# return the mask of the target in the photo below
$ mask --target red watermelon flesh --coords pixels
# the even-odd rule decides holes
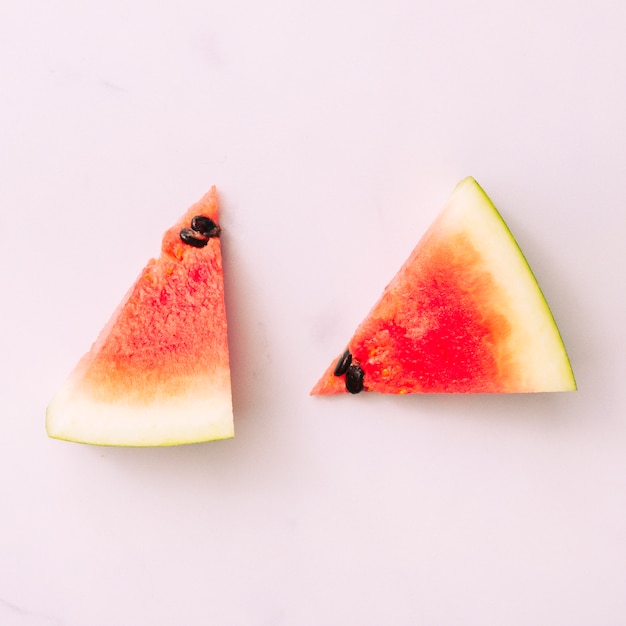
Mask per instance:
[[[337,367],[340,357],[334,360],[310,393],[316,395],[365,391],[396,394],[415,393],[513,393],[575,390],[576,386],[570,363],[557,327],[542,293],[521,251],[496,208],[473,178],[466,178],[458,185],[445,207],[354,334],[344,353],[350,363],[349,369]]]
[[[164,234],[160,257],[150,260],[89,351],[80,361],[48,408],[46,429],[51,437],[93,444],[130,446],[150,446],[180,444],[227,438],[234,436],[227,333],[217,194],[214,187],[200,201],[193,205],[179,221]],[[216,227],[208,235],[189,228],[195,218],[194,224],[212,224]],[[183,230],[195,245],[183,242]]]

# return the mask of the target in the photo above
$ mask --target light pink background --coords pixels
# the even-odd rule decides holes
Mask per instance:
[[[85,2],[7,1],[0,10],[0,241],[2,253],[0,499],[0,624],[10,626],[346,626],[618,625],[626,623],[626,475],[624,182],[626,177],[626,5],[620,2],[444,0],[218,2],[189,0]],[[312,400],[307,392],[344,343],[442,206],[458,179],[476,176],[506,218],[541,283],[569,350],[580,388],[578,394],[498,397],[342,397]],[[149,257],[157,253],[162,232],[214,183],[221,192],[237,437],[227,442],[158,450],[102,449],[48,440],[44,428],[45,406]]]

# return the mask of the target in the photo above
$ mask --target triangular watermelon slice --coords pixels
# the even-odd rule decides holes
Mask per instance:
[[[47,430],[50,437],[85,443],[124,446],[155,446],[191,443],[234,437],[229,360],[217,196],[213,187],[198,203],[194,204],[178,222],[164,234],[160,258],[150,260],[89,351],[80,361],[47,409]]]
[[[359,327],[341,355],[334,360],[310,393],[314,395],[367,391],[392,394],[419,393],[514,393],[567,391],[577,389],[570,363],[555,321],[530,268],[507,226],[491,201],[473,178],[469,177],[459,183],[445,207]]]

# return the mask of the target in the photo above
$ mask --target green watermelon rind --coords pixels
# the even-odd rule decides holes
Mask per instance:
[[[513,311],[519,311],[519,307],[526,307],[527,315],[519,314],[521,327],[527,327],[534,322],[537,330],[541,330],[544,343],[550,342],[548,348],[535,336],[527,336],[528,342],[520,342],[518,354],[532,356],[537,361],[536,367],[526,366],[530,375],[535,371],[547,374],[546,363],[553,363],[552,383],[538,379],[529,390],[575,391],[577,387],[571,363],[562,337],[551,309],[536,277],[518,243],[503,217],[485,191],[473,177],[469,176],[459,182],[435,224],[457,221],[471,232],[480,233],[477,218],[485,219],[483,226],[494,228],[494,236],[482,240],[481,253],[490,252],[488,241],[499,248],[501,255],[493,254],[492,267],[503,272],[512,269],[505,278],[498,282],[512,291]],[[523,294],[529,297],[526,302]]]
[[[571,373],[574,391],[577,387],[573,370],[565,344],[551,309],[544,294],[539,282],[536,277],[527,259],[505,220],[487,194],[477,181],[469,177],[480,191],[489,205],[495,213],[514,244],[519,254],[523,260],[541,296],[545,310],[551,321],[555,332],[558,337],[564,354],[566,358],[570,375]]]
[[[192,393],[187,397],[166,399],[144,406],[134,406],[121,403],[114,406],[98,403],[75,387],[71,376],[47,408],[47,430],[50,437],[66,441],[109,447],[138,447],[169,446],[216,441],[234,437],[231,399],[228,390],[216,389],[208,397],[206,393],[196,396]],[[179,420],[173,420],[171,415],[179,415]]]

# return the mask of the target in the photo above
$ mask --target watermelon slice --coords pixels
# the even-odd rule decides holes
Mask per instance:
[[[164,234],[160,258],[150,260],[89,351],[80,361],[49,406],[47,412],[47,431],[50,437],[83,443],[124,446],[159,446],[201,442],[234,437],[234,432],[220,235],[216,189],[212,188],[200,201],[193,205],[179,221]]]
[[[473,178],[469,177],[459,183],[445,207],[359,327],[341,355],[335,359],[312,390],[311,395],[367,391],[391,394],[422,393],[514,393],[568,391],[577,388],[564,345],[550,310],[526,260],[502,218],[486,194]]]

